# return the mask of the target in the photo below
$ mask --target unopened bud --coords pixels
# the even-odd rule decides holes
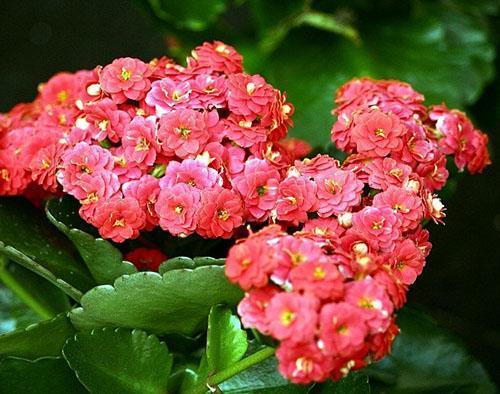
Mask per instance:
[[[351,227],[352,227],[352,213],[348,212],[346,212],[338,215],[337,219],[339,223],[342,227],[347,229]]]

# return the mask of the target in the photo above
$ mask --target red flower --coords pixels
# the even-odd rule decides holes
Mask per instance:
[[[132,262],[136,266],[139,271],[152,271],[157,272],[159,267],[163,262],[167,260],[167,256],[158,249],[148,249],[143,247],[134,249],[125,255],[125,260]]]
[[[274,88],[265,81],[260,75],[233,74],[228,77],[228,105],[230,110],[235,114],[244,116],[251,121],[258,117],[262,117],[268,113],[272,104],[275,99],[275,93]]]

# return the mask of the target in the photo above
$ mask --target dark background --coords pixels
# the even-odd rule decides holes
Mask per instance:
[[[464,340],[473,354],[479,358],[496,381],[500,382],[497,360],[500,349],[500,167],[499,161],[500,135],[500,85],[497,78],[487,86],[479,100],[468,111],[478,126],[489,133],[493,163],[482,175],[474,176],[462,175],[453,194],[444,201],[448,211],[445,226],[430,225],[431,239],[434,246],[426,268],[409,295],[410,302],[420,305],[444,326],[449,328]],[[37,85],[58,71],[91,68],[98,64],[105,64],[118,57],[131,56],[147,60],[167,53],[166,42],[153,21],[140,9],[129,2],[121,0],[91,1],[25,1],[3,1],[0,13],[0,111],[7,111],[17,102],[33,100]],[[494,20],[497,31],[492,34],[498,39],[499,19]]]

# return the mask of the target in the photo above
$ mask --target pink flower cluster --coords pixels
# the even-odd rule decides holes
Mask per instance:
[[[244,327],[254,328],[280,341],[276,354],[281,374],[296,383],[337,379],[382,357],[388,352],[399,330],[395,323],[395,311],[405,303],[408,288],[421,273],[430,250],[429,233],[421,226],[429,219],[439,222],[444,218],[444,207],[435,192],[443,187],[447,180],[446,155],[453,155],[459,169],[467,167],[470,172],[480,171],[489,163],[486,135],[475,129],[463,113],[440,106],[428,108],[423,105],[423,96],[404,83],[393,81],[375,81],[368,79],[355,79],[342,87],[337,94],[335,114],[338,118],[332,129],[332,140],[348,155],[342,165],[326,155],[295,161],[278,187],[278,203],[270,218],[279,221],[251,234],[231,247],[226,262],[226,276],[247,292],[238,308]]]
[[[0,117],[0,195],[26,195],[34,198],[63,192],[74,196],[81,204],[80,215],[88,222],[96,226],[102,236],[118,242],[137,237],[142,230],[150,230],[158,226],[176,236],[186,236],[195,232],[206,238],[230,238],[234,230],[248,221],[265,221],[278,201],[278,189],[287,167],[299,156],[309,151],[307,144],[292,140],[279,142],[286,135],[294,109],[285,96],[259,76],[243,73],[242,58],[232,47],[217,41],[196,47],[184,68],[168,58],[155,59],[148,63],[132,58],[118,58],[105,67],[98,67],[93,70],[58,74],[39,87],[39,94],[32,103],[19,105]]]

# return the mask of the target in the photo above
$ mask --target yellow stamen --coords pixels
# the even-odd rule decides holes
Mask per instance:
[[[122,68],[121,73],[121,78],[125,81],[129,80],[131,76],[132,75],[130,71],[124,68]]]
[[[288,326],[293,323],[296,314],[289,310],[285,310],[281,313],[280,318],[281,324],[284,326]]]

